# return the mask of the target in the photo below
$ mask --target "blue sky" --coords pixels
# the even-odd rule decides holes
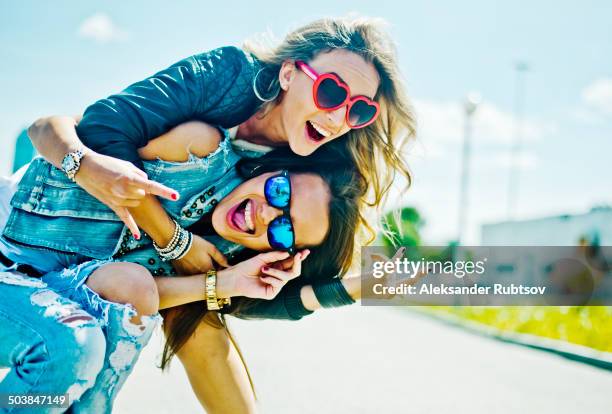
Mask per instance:
[[[279,37],[295,26],[318,17],[343,15],[350,12],[386,18],[391,25],[391,32],[398,43],[401,66],[420,121],[418,143],[407,153],[415,176],[414,188],[393,203],[416,205],[427,220],[426,238],[433,242],[452,238],[456,231],[460,154],[463,123],[461,104],[468,91],[481,94],[483,102],[475,114],[471,184],[469,192],[468,241],[478,241],[480,224],[505,219],[510,147],[514,136],[513,96],[515,83],[513,63],[525,59],[531,68],[526,77],[524,145],[520,168],[516,217],[525,218],[586,211],[595,204],[612,204],[612,73],[612,2],[537,1],[533,2],[442,1],[430,2],[366,1],[336,2],[312,0],[305,2],[220,2],[186,1],[173,2],[139,1],[127,2],[25,1],[4,3],[0,15],[0,141],[6,150],[0,152],[0,173],[10,171],[10,147],[19,130],[43,114],[78,113],[95,100],[116,91],[188,55],[226,44],[240,44],[246,37],[269,30]]]

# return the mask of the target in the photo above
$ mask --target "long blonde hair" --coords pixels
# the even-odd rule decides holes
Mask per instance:
[[[267,75],[255,77],[254,87],[258,96],[268,97],[269,102],[265,104],[262,113],[266,114],[281,98],[278,74],[283,63],[288,60],[299,60],[310,61],[319,53],[337,49],[342,49],[358,54],[375,67],[380,77],[380,86],[375,97],[381,108],[380,116],[371,126],[351,130],[343,137],[326,144],[338,147],[340,156],[350,156],[366,182],[368,193],[363,199],[360,220],[366,231],[360,238],[366,243],[373,242],[375,221],[366,219],[373,212],[366,213],[366,207],[379,207],[383,205],[398,174],[406,179],[408,187],[413,179],[407,164],[402,158],[402,151],[407,142],[415,136],[416,124],[415,117],[400,74],[395,44],[385,29],[386,23],[381,18],[325,18],[314,21],[291,32],[278,45],[272,46],[259,38],[245,42],[243,48],[257,58],[262,64],[262,70]]]

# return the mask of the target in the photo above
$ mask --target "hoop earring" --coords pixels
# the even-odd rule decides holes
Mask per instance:
[[[254,93],[259,100],[263,102],[269,102],[275,100],[280,92],[280,85],[278,85],[278,89],[273,93],[271,97],[267,98],[263,97],[258,90],[257,85],[257,81],[260,74],[265,68],[261,68],[256,74],[254,78],[253,79],[253,89]]]

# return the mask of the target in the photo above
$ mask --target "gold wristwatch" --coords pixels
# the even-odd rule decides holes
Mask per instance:
[[[229,306],[231,303],[231,298],[217,298],[216,287],[217,274],[216,270],[212,269],[206,273],[205,283],[206,291],[206,301],[208,310],[219,310],[225,306]]]

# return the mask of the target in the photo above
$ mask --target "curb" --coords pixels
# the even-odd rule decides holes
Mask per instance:
[[[467,320],[451,314],[433,312],[421,310],[417,308],[413,308],[408,311],[439,321],[451,326],[464,329],[473,333],[486,337],[491,338],[507,343],[519,345],[538,350],[555,354],[571,360],[586,364],[612,372],[612,352],[600,351],[584,346],[553,339],[536,336],[537,335],[504,331],[475,321]]]

